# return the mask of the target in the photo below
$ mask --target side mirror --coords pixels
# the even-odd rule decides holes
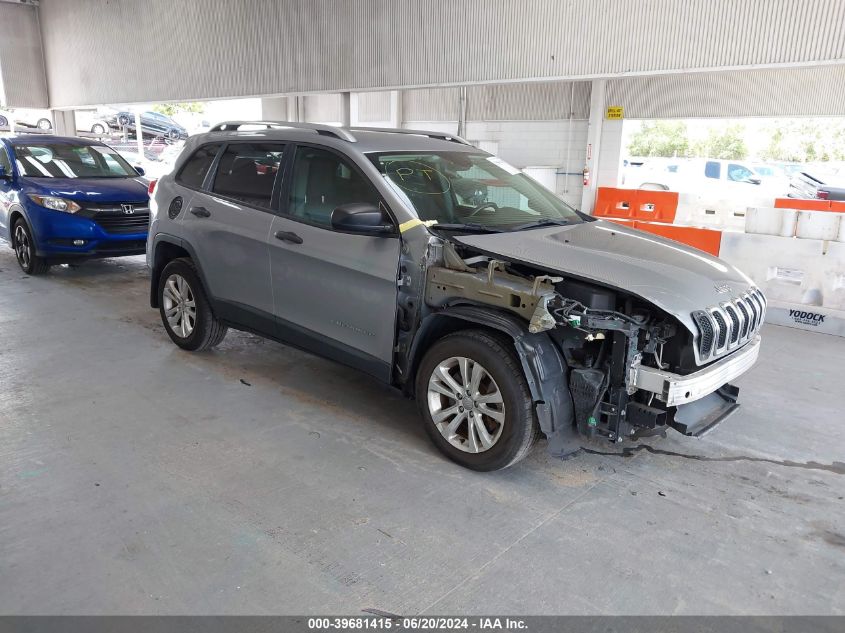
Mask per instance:
[[[393,235],[395,231],[394,225],[377,206],[367,203],[349,203],[335,208],[331,215],[331,223],[333,228],[340,231],[364,235],[381,236]]]
[[[144,168],[140,166],[133,166],[139,176],[145,176],[146,173]]]
[[[750,184],[756,185],[760,185],[762,181],[760,178],[754,177],[752,177],[747,180]]]

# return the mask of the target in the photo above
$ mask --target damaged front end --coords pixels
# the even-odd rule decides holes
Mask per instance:
[[[662,432],[669,427],[687,435],[702,435],[735,411],[738,390],[727,382],[747,369],[756,359],[758,340],[728,358],[713,364],[720,367],[697,368],[692,359],[693,336],[677,319],[639,297],[621,290],[574,278],[542,274],[520,262],[505,262],[445,240],[434,245],[437,252],[430,259],[425,286],[425,305],[434,313],[482,308],[517,317],[524,332],[514,340],[524,365],[535,398],[541,430],[549,437],[552,452],[561,456],[576,451],[584,438],[602,438],[614,442]],[[540,340],[552,342],[548,349],[537,346]],[[553,354],[559,356],[559,363],[548,357]]]

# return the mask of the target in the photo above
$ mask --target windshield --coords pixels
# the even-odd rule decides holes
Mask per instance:
[[[64,143],[37,144],[15,145],[14,150],[17,167],[21,176],[37,178],[114,178],[137,177],[137,172],[113,149],[104,145],[83,146]]]
[[[511,230],[525,228],[538,223],[578,223],[583,221],[575,210],[537,183],[495,156],[462,152],[394,152],[370,154],[369,158],[398,195],[416,212],[421,220],[435,222],[442,225],[463,225],[469,228],[487,228],[499,230]]]

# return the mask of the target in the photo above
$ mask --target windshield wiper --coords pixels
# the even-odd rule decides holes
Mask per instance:
[[[500,228],[499,228],[473,223],[437,223],[432,225],[429,227],[434,229],[457,230],[463,230],[476,232],[495,233],[500,233],[504,231]]]
[[[546,218],[531,222],[517,225],[507,230],[512,231],[518,231],[531,228],[538,228],[546,226],[562,226],[570,224],[569,220],[561,219],[552,219]]]

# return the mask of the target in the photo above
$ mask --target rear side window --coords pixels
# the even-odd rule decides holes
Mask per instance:
[[[270,209],[271,201],[274,182],[280,167],[285,145],[269,143],[238,143],[228,145],[219,162],[212,189],[213,193],[256,207]]]
[[[720,178],[720,164],[715,161],[708,161],[705,166],[705,175],[707,178],[718,179]]]
[[[221,145],[219,144],[213,144],[204,146],[197,150],[188,160],[180,171],[176,179],[180,183],[193,188],[201,188],[202,184],[209,169]]]

